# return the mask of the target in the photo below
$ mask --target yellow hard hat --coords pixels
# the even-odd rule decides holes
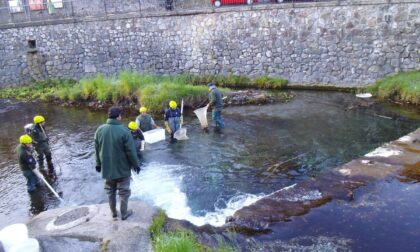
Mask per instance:
[[[175,109],[177,107],[177,103],[176,102],[172,100],[172,101],[169,102],[169,107],[173,109]]]
[[[132,121],[128,124],[128,128],[134,131],[138,129],[138,126],[136,122]]]
[[[139,111],[140,113],[144,113],[147,112],[147,108],[145,107],[140,107]]]
[[[41,123],[45,121],[45,118],[43,116],[39,115],[35,116],[33,120],[35,124],[37,124]]]
[[[29,135],[25,134],[26,135],[22,135],[19,139],[20,143],[23,144],[28,144],[32,143],[32,139]]]

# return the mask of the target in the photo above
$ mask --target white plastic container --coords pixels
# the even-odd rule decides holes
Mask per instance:
[[[152,129],[154,130],[147,131],[143,133],[145,140],[146,143],[151,144],[164,140],[165,140],[165,130],[161,128],[156,128],[158,129]]]
[[[0,231],[0,240],[2,243],[4,247],[5,251],[10,251],[10,250],[13,246],[21,243],[28,239],[28,230],[25,224],[24,224],[18,223],[20,224],[14,224],[7,226]]]
[[[355,97],[362,98],[371,98],[372,96],[372,94],[370,93],[360,93],[355,95],[357,96]]]
[[[23,241],[18,244],[13,245],[8,252],[39,252],[40,250],[39,242],[35,239],[33,238],[29,238]]]

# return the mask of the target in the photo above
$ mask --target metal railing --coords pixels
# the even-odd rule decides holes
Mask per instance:
[[[168,13],[172,11],[193,10],[220,8],[218,9],[238,7],[237,6],[250,4],[254,5],[281,4],[296,4],[306,2],[331,2],[332,0],[247,0],[154,0],[65,0],[61,1],[63,5],[62,8],[54,8],[52,12],[48,7],[48,0],[42,0],[42,9],[36,10],[32,10],[28,0],[20,0],[21,11],[16,11],[16,8],[11,8],[8,4],[9,1],[2,1],[0,7],[0,25],[25,23],[34,21],[41,22],[47,20],[60,20],[70,18],[75,18],[92,16],[95,17],[107,16],[116,14],[135,13],[149,14],[156,13]],[[334,2],[343,2],[347,3],[358,2],[369,2],[369,0],[337,0]],[[233,1],[239,4],[232,4]],[[229,1],[231,4],[225,4]],[[216,8],[220,4],[222,5]]]

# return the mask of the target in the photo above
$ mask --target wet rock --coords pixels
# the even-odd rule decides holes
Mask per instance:
[[[404,168],[400,174],[400,175],[405,177],[406,179],[407,180],[401,179],[400,179],[401,181],[412,180],[417,181],[415,182],[420,182],[420,162],[418,162],[414,164],[406,164],[404,167]]]
[[[268,241],[263,243],[252,240],[248,240],[248,245],[249,251],[344,251],[352,251],[351,246],[352,240],[350,239],[339,237],[315,236],[304,236],[298,237],[285,241],[281,240],[272,241]]]
[[[97,251],[102,248],[105,251],[136,251],[140,248],[144,251],[151,251],[150,235],[148,229],[157,210],[140,201],[130,201],[129,206],[135,213],[124,221],[113,221],[110,212],[108,204],[72,207],[53,209],[43,212],[35,217],[27,224],[30,236],[39,239],[43,252],[55,251]],[[86,215],[86,209],[90,209],[88,215]],[[77,222],[78,219],[83,219],[83,221]],[[75,225],[68,225],[71,223]]]
[[[226,216],[225,223],[233,222],[235,220],[233,216],[228,216],[227,218]]]
[[[87,251],[85,252],[93,251],[91,252],[98,251],[101,247],[101,241],[91,241],[75,238],[55,236],[38,236],[37,239],[39,243],[41,248],[45,251],[65,252],[74,251]]]

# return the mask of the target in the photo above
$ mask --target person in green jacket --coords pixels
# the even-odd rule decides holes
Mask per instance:
[[[133,214],[133,210],[128,210],[128,200],[131,194],[130,186],[131,168],[138,174],[140,169],[134,142],[129,129],[120,122],[121,118],[122,109],[118,107],[111,107],[108,112],[108,118],[105,124],[99,126],[95,133],[94,139],[95,143],[96,171],[101,173],[104,180],[105,178],[105,187],[109,200],[109,204],[112,215],[115,221],[117,217],[116,202],[117,204],[116,195],[117,189],[120,200],[120,205],[121,219],[124,220]]]
[[[139,110],[140,114],[136,119],[135,123],[136,122],[142,132],[145,132],[154,129],[159,127],[155,124],[155,123],[151,115],[147,113],[147,108],[145,107],[141,107]]]
[[[215,130],[219,131],[222,129],[224,129],[225,125],[223,121],[221,116],[223,107],[223,96],[221,91],[216,87],[215,83],[208,83],[207,85],[209,89],[209,102],[208,106],[212,106],[212,119],[214,122],[216,127]]]
[[[35,191],[40,182],[33,170],[36,169],[36,162],[32,154],[32,139],[28,134],[23,135],[19,138],[20,144],[16,147],[17,156],[20,168],[27,181],[27,191],[31,193]]]
[[[49,139],[46,133],[45,126],[45,119],[42,115],[38,115],[33,118],[34,124],[33,126],[30,130],[30,136],[31,136],[33,140],[33,144],[38,155],[38,160],[39,168],[42,169],[44,168],[44,155],[47,162],[48,167],[49,171],[54,169],[52,161],[52,154],[50,150],[49,143]]]

